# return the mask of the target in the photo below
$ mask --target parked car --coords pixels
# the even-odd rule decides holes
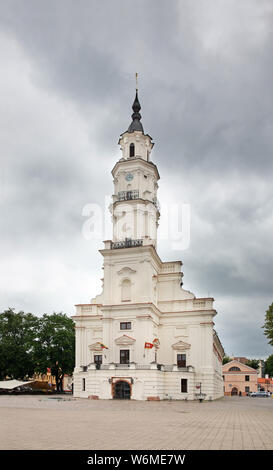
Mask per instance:
[[[258,392],[254,392],[250,393],[250,396],[253,397],[269,397],[271,396],[270,392],[264,391],[256,391]]]

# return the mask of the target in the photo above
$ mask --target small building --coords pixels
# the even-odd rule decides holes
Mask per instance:
[[[273,379],[268,377],[264,377],[266,378],[258,378],[258,389],[261,391],[267,391],[271,393],[272,395],[273,391]]]
[[[257,391],[258,387],[258,371],[236,360],[233,360],[225,364],[224,364],[222,368],[224,384],[224,396],[231,396],[235,395],[244,396],[248,395],[249,393]]]

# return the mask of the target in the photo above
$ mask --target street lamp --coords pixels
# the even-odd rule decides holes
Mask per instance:
[[[206,394],[204,393],[202,393],[202,384],[200,381],[199,385],[196,386],[197,389],[200,389],[200,392],[196,394],[195,394],[197,399],[199,399],[200,404],[203,400],[204,398],[205,400]]]

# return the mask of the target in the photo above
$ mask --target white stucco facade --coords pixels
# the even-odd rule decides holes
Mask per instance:
[[[133,122],[128,131],[121,135],[120,142],[122,157],[115,165],[112,171],[114,186],[113,203],[111,209],[113,224],[113,238],[104,242],[102,251],[104,276],[102,293],[87,304],[76,305],[75,325],[76,331],[76,362],[74,374],[74,396],[108,399],[125,397],[138,400],[157,399],[195,399],[200,390],[205,394],[205,399],[216,399],[223,396],[222,365],[223,348],[213,326],[216,313],[213,307],[214,298],[196,298],[194,294],[182,288],[182,261],[163,262],[157,252],[156,234],[160,216],[157,195],[159,175],[156,165],[151,162],[152,138],[139,129],[138,99],[136,95]]]

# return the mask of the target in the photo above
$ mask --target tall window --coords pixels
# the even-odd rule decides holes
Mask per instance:
[[[181,379],[181,393],[187,393],[187,379]]]
[[[128,279],[124,279],[122,283],[121,290],[121,300],[123,301],[127,301],[131,300],[131,281]]]
[[[186,354],[177,354],[177,366],[180,367],[186,367]]]
[[[246,375],[245,377],[245,381],[249,381],[249,375]]]
[[[128,350],[120,350],[120,364],[129,364],[130,355],[130,351]]]
[[[85,378],[83,378],[82,381],[82,391],[85,391]]]
[[[134,157],[135,155],[135,147],[133,143],[131,143],[130,146],[130,157]]]

